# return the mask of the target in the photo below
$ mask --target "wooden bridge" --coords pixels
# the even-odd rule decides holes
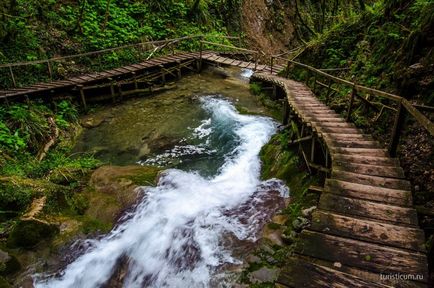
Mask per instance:
[[[77,96],[86,108],[86,91],[93,89],[107,89],[113,98],[121,97],[127,93],[147,89],[156,83],[165,84],[166,77],[179,78],[183,70],[199,71],[204,62],[223,65],[233,65],[257,71],[252,79],[273,86],[275,93],[285,96],[284,125],[290,120],[298,124],[297,137],[291,142],[299,144],[303,158],[310,169],[319,171],[327,176],[317,208],[313,214],[311,225],[301,233],[295,249],[295,255],[289,259],[277,282],[280,287],[427,287],[428,271],[424,233],[418,226],[417,213],[413,207],[411,188],[397,159],[389,157],[395,155],[406,114],[411,115],[433,137],[434,125],[422,113],[406,100],[398,96],[358,85],[295,61],[284,59],[286,65],[275,65],[276,58],[272,58],[271,66],[258,64],[258,52],[239,48],[237,50],[255,56],[245,61],[229,58],[227,52],[221,53],[203,50],[204,44],[225,47],[226,45],[207,42],[202,40],[200,52],[180,53],[149,59],[140,63],[91,74],[18,88],[0,91],[0,98],[6,102],[17,97],[30,97],[52,93],[64,93],[68,91]],[[360,92],[368,93],[376,97],[383,97],[397,103],[396,108],[391,107],[396,113],[389,150],[384,150],[379,143],[349,122],[357,98],[363,104],[374,110],[374,105],[366,98],[359,96]],[[314,74],[314,86],[320,85],[328,89],[327,98],[331,97],[332,83],[338,83],[352,87],[346,120],[318,99],[307,85],[276,75],[286,67],[288,71],[294,65]],[[328,85],[318,80],[321,77],[328,79]]]

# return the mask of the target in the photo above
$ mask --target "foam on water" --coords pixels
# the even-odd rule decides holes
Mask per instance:
[[[225,156],[225,163],[213,177],[204,178],[194,171],[187,172],[175,169],[167,170],[162,174],[156,187],[141,187],[144,197],[131,213],[125,216],[124,220],[106,236],[98,240],[89,240],[87,251],[66,267],[60,276],[52,278],[38,274],[35,286],[39,288],[64,288],[69,287],[92,288],[99,287],[108,281],[121,260],[126,258],[128,270],[123,287],[209,287],[216,270],[224,264],[240,262],[232,254],[230,248],[223,244],[223,235],[228,235],[245,240],[255,240],[262,211],[249,203],[258,203],[262,201],[260,197],[270,190],[279,191],[282,197],[288,196],[288,189],[282,183],[276,180],[261,182],[259,178],[260,172],[260,161],[258,155],[261,148],[276,130],[276,123],[265,117],[240,115],[229,101],[205,96],[202,100],[203,108],[210,114],[210,118],[203,121],[200,126],[194,129],[194,137],[203,138],[211,137],[215,133],[233,133],[237,144]],[[236,214],[237,209],[245,209],[249,210],[248,216]]]

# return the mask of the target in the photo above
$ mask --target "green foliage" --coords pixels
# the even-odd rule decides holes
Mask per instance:
[[[259,83],[253,82],[251,83],[250,84],[250,91],[255,95],[260,95],[262,92],[262,87]]]
[[[25,209],[31,202],[33,198],[33,192],[31,188],[27,187],[22,187],[9,183],[0,183],[0,210],[7,211],[21,211]]]

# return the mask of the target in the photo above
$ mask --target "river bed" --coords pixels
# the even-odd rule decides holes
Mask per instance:
[[[237,271],[242,267],[245,257],[259,239],[262,228],[276,212],[284,207],[284,198],[289,196],[288,188],[280,181],[273,179],[262,181],[260,177],[261,162],[258,155],[261,148],[277,130],[277,122],[264,115],[268,112],[248,90],[248,71],[229,69],[224,71],[229,77],[220,79],[210,72],[185,77],[177,83],[177,88],[152,97],[133,99],[114,107],[107,107],[93,113],[89,121],[97,121],[95,127],[84,132],[78,142],[74,153],[90,152],[103,161],[118,165],[153,165],[166,169],[160,174],[157,187],[140,187],[140,198],[136,205],[123,216],[113,230],[106,235],[95,239],[82,240],[81,247],[85,247],[71,263],[52,276],[48,274],[36,275],[35,287],[81,287],[85,288],[108,287],[133,287],[232,287],[237,280]],[[236,108],[253,113],[259,115],[243,115]]]

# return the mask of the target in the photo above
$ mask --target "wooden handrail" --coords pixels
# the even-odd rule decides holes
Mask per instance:
[[[21,66],[26,66],[30,65],[41,64],[49,62],[53,62],[62,60],[88,56],[100,54],[113,51],[129,48],[152,44],[167,44],[165,43],[173,44],[185,40],[208,37],[220,38],[231,39],[236,39],[240,38],[235,36],[215,35],[195,35],[191,36],[186,36],[177,38],[161,40],[141,42],[139,43],[131,44],[110,48],[100,50],[71,55],[64,56],[60,57],[55,57],[47,59],[30,61],[10,63],[0,64],[0,68],[11,68]]]
[[[333,81],[337,83],[343,84],[351,87],[357,92],[362,92],[370,94],[376,96],[385,98],[402,104],[405,109],[416,119],[418,123],[422,125],[433,137],[434,135],[434,123],[432,122],[416,108],[407,100],[403,97],[386,92],[364,86],[355,83],[332,75],[311,66],[295,61],[280,57],[273,57],[272,58],[284,60],[295,65],[306,69]]]
[[[243,51],[256,54],[260,52],[257,51],[243,48],[241,48],[234,46],[233,46],[222,44],[206,41],[201,41],[202,43],[211,45],[234,49],[236,50]]]

